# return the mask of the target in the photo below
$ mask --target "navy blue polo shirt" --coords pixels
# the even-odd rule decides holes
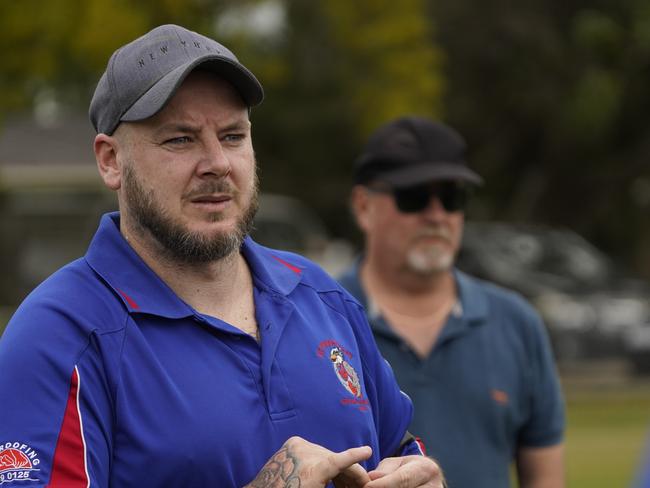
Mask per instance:
[[[261,336],[260,342],[217,318],[200,314],[179,298],[140,258],[119,233],[119,214],[105,215],[85,257],[62,268],[31,293],[12,318],[0,342],[0,484],[4,486],[97,487],[140,487],[185,486],[241,487],[252,480],[266,462],[290,436],[297,435],[335,451],[370,444],[374,455],[364,466],[374,468],[381,458],[396,453],[413,414],[410,400],[399,389],[390,368],[378,352],[361,306],[315,264],[297,255],[270,250],[246,239],[241,250],[253,274],[256,316]],[[403,453],[415,452],[414,442]]]
[[[451,488],[509,487],[509,466],[518,447],[545,447],[562,442],[564,426],[564,406],[553,358],[546,331],[538,315],[519,295],[455,270],[454,275],[459,297],[459,301],[448,318],[429,356],[422,359],[397,335],[378,312],[369,312],[369,320],[378,345],[383,355],[391,364],[401,387],[412,399],[415,410],[410,430],[424,441],[428,454],[438,460]],[[359,265],[358,261],[339,280],[368,310],[373,310],[361,286],[358,275]]]

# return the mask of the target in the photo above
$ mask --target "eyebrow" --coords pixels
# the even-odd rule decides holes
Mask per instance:
[[[200,127],[185,123],[170,122],[162,126],[155,130],[154,135],[158,136],[169,133],[182,133],[195,134],[201,131]],[[220,129],[219,132],[238,130],[248,130],[251,126],[251,122],[247,119],[243,120],[238,120],[230,123]]]
[[[187,124],[179,123],[169,123],[165,124],[154,131],[154,135],[158,136],[169,133],[185,133],[196,134],[201,130],[198,127]]]
[[[251,124],[249,119],[244,119],[246,120],[238,120],[231,123],[220,129],[220,132],[224,131],[239,130],[246,130],[250,128]]]

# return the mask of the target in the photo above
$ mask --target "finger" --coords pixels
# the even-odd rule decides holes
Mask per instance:
[[[365,469],[357,463],[356,463],[342,471],[340,475],[333,479],[335,488],[361,488],[371,481]]]
[[[325,470],[325,474],[329,479],[333,479],[345,470],[349,468],[353,465],[369,458],[372,454],[372,449],[368,446],[352,448],[338,453],[333,453],[327,457],[327,462]],[[358,475],[358,470],[354,469],[351,473]],[[363,471],[365,474],[365,470],[359,466]]]
[[[337,463],[339,468],[342,469],[349,467],[356,463],[369,459],[372,454],[372,449],[368,446],[357,447],[348,449],[344,451],[338,453],[334,453],[334,457]]]
[[[404,458],[400,457],[392,457],[383,459],[378,465],[375,470],[369,472],[369,475],[371,475],[372,479],[377,479],[384,476],[389,473],[393,472],[400,467],[399,466],[405,462]]]
[[[429,487],[442,487],[442,478],[440,470],[435,462],[425,457],[417,456],[412,457],[394,458],[402,461],[400,465],[392,472],[387,472],[386,468],[390,469],[396,467],[393,462],[385,464],[381,471],[386,474],[380,478],[373,479],[367,486],[367,488],[387,488],[397,486],[406,488]]]
[[[369,472],[368,471],[368,475],[370,479],[370,480],[374,480],[379,479],[385,476],[386,476],[387,473],[380,471],[374,470]]]

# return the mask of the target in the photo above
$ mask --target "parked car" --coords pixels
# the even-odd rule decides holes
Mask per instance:
[[[458,261],[459,267],[474,275],[494,282],[522,293],[537,308],[548,328],[558,362],[571,361],[589,358],[628,357],[637,368],[637,363],[629,352],[634,337],[644,335],[646,357],[650,357],[650,286],[645,282],[626,275],[604,254],[579,235],[568,229],[551,228],[539,225],[519,225],[490,222],[469,222],[466,226],[463,246]]]

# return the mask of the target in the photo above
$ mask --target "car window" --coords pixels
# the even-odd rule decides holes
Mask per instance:
[[[538,284],[542,286],[572,291],[605,285],[612,277],[612,266],[607,257],[578,235],[570,231],[551,229],[544,227],[521,227],[503,224],[473,224],[469,223],[466,229],[459,265],[471,273],[498,281],[506,285],[525,288]]]

